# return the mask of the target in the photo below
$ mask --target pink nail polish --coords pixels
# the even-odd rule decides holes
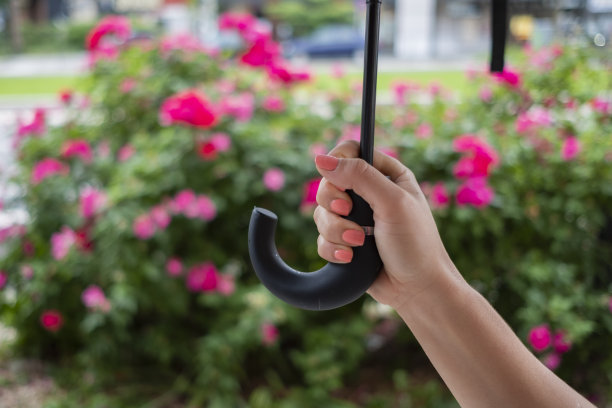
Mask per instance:
[[[335,157],[326,155],[317,155],[315,158],[315,162],[318,167],[324,170],[330,171],[334,170],[337,166],[339,161],[339,159]]]
[[[363,230],[346,230],[342,235],[342,239],[349,244],[354,245],[360,246],[364,244],[365,238],[365,234]]]
[[[352,258],[352,252],[347,250],[339,249],[334,252],[334,254],[335,258],[340,261],[345,262],[350,262]]]
[[[345,216],[349,214],[350,213],[351,205],[346,200],[340,199],[334,199],[330,204],[330,208],[335,212],[340,215],[344,215]]]

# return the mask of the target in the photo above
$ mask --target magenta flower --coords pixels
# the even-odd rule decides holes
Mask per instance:
[[[87,308],[104,312],[108,312],[110,310],[111,306],[103,291],[99,286],[95,285],[90,285],[82,292],[81,299],[83,303]]]
[[[51,250],[53,258],[57,260],[60,260],[64,258],[77,241],[77,235],[75,231],[66,226],[63,226],[60,232],[53,234],[51,238]]]
[[[173,257],[168,260],[165,265],[166,271],[170,276],[174,277],[178,276],[182,273],[183,269],[183,265],[179,258]]]
[[[192,190],[187,189],[181,191],[176,194],[170,205],[171,210],[176,213],[186,213],[189,208],[195,206],[196,196]]]
[[[120,148],[118,152],[117,157],[120,162],[124,162],[128,160],[132,157],[135,152],[134,148],[129,144],[126,144]]]
[[[547,355],[543,358],[543,362],[546,367],[553,371],[557,369],[559,366],[561,362],[561,355],[553,352]]]
[[[131,34],[131,28],[129,20],[125,17],[121,16],[111,15],[102,19],[87,35],[85,43],[87,49],[91,51],[101,49],[102,41],[107,35],[112,35],[121,41],[127,40]]]
[[[251,30],[257,22],[256,18],[252,15],[247,13],[228,12],[221,15],[218,20],[219,30],[238,30],[239,32],[243,32]]]
[[[431,137],[433,133],[433,129],[432,129],[431,125],[427,124],[428,123],[423,123],[418,126],[415,132],[415,136],[420,139],[427,139]]]
[[[517,118],[515,124],[515,128],[518,133],[525,133],[533,129],[540,127],[548,127],[552,125],[553,121],[550,111],[544,108],[538,107],[534,107],[526,112],[521,112]]]
[[[316,195],[322,178],[316,178],[312,179],[305,183],[303,190],[303,196],[302,201],[300,206],[302,210],[308,210],[316,205]]]
[[[160,52],[165,56],[175,50],[178,50],[189,53],[200,52],[208,53],[208,51],[199,40],[199,39],[192,35],[187,33],[182,33],[178,34],[163,37],[160,43]]]
[[[45,179],[54,175],[67,175],[69,171],[69,167],[57,160],[52,158],[46,158],[36,163],[33,167],[31,175],[31,180],[32,184],[36,185]]]
[[[144,214],[137,217],[134,221],[132,227],[134,235],[141,240],[145,240],[151,238],[155,234],[156,230],[156,226],[154,221],[149,214]]]
[[[202,194],[198,196],[196,200],[196,204],[198,212],[198,217],[205,221],[210,221],[216,217],[217,210],[215,205],[213,201],[207,196]]]
[[[85,218],[91,218],[101,210],[106,205],[107,199],[106,194],[103,192],[91,187],[87,187],[81,192],[80,199],[80,203],[81,215]]]
[[[297,82],[305,81],[309,81],[312,76],[310,72],[305,70],[297,70],[289,66],[287,63],[277,60],[272,63],[267,65],[266,67],[269,77],[273,80],[279,81],[285,84],[291,84]]]
[[[195,292],[209,292],[213,291],[217,288],[219,279],[216,267],[211,262],[207,262],[203,264],[194,266],[189,271],[186,279],[186,283],[189,290]]]
[[[360,139],[361,131],[361,127],[358,125],[347,124],[343,127],[341,136],[339,140],[338,139],[338,144],[344,141],[348,140],[352,140],[359,141]]]
[[[219,132],[220,133],[215,133],[208,139],[197,142],[197,153],[202,159],[206,161],[210,161],[216,159],[218,153],[228,151],[231,147],[231,138],[227,134]]]
[[[74,95],[73,91],[69,89],[65,89],[60,91],[58,95],[60,100],[62,104],[67,106],[70,105]]]
[[[520,87],[521,83],[521,78],[519,73],[507,69],[502,72],[493,74],[494,78],[500,82],[507,85],[512,88],[516,88]]]
[[[270,66],[281,56],[281,50],[280,45],[269,38],[264,36],[263,36],[254,40],[247,52],[240,57],[240,62],[246,65],[255,67]]]
[[[41,136],[45,131],[45,122],[46,112],[43,108],[39,108],[34,111],[34,116],[31,122],[27,123],[21,123],[21,121],[18,121],[18,127],[16,137],[17,137],[16,142],[17,143],[24,137],[30,135]]]
[[[405,105],[407,102],[407,97],[410,93],[419,89],[419,85],[414,83],[399,81],[401,82],[395,82],[391,85],[393,96],[394,94],[394,100],[397,105]]]
[[[218,118],[212,103],[207,98],[204,94],[197,90],[193,89],[189,89],[178,93],[169,97],[163,102],[159,112],[160,121],[163,126],[167,126],[175,124],[181,124],[203,129],[207,129],[215,125]]]
[[[271,346],[277,342],[279,335],[279,331],[277,327],[271,323],[265,322],[260,327],[260,331],[262,343],[267,346]]]
[[[8,280],[8,276],[7,273],[1,270],[0,271],[0,289],[3,289],[6,284]]]
[[[277,96],[267,96],[264,100],[262,104],[263,109],[264,109],[271,112],[281,112],[285,110],[285,104],[282,98]]]
[[[218,285],[217,288],[218,292],[226,296],[233,294],[235,290],[235,280],[233,276],[228,274],[223,275],[219,275]]]
[[[489,175],[491,170],[499,164],[499,156],[493,147],[475,135],[465,134],[456,138],[453,143],[454,150],[463,153],[467,153],[458,162],[455,166],[454,173],[457,178],[481,177],[485,177]]]
[[[281,190],[284,186],[285,182],[285,177],[284,173],[281,169],[277,168],[271,168],[266,171],[263,176],[263,181],[264,185],[268,190],[273,191],[277,191]]]
[[[224,97],[221,101],[221,110],[224,114],[232,116],[239,122],[247,122],[252,118],[255,107],[255,98],[253,94],[249,92],[243,92],[237,95],[229,95]]]
[[[166,209],[163,205],[158,205],[153,207],[149,213],[149,215],[152,220],[157,228],[162,229],[166,229],[169,224],[170,224],[171,218]]]
[[[443,182],[438,182],[431,188],[430,199],[433,208],[443,208],[449,205],[450,200],[450,196]]]
[[[552,340],[552,344],[555,351],[560,354],[565,353],[570,350],[572,345],[570,340],[566,338],[565,331],[559,330],[554,333]]]
[[[64,321],[62,316],[60,312],[56,310],[50,309],[52,310],[46,310],[41,314],[40,318],[40,322],[43,328],[51,332],[57,332],[63,325]]]
[[[493,96],[493,93],[490,87],[484,86],[479,91],[479,97],[482,101],[486,103],[490,102]]]
[[[471,205],[477,208],[483,208],[490,204],[494,197],[494,191],[488,186],[484,177],[472,177],[463,182],[457,190],[456,195],[457,204],[461,206],[466,205]]]
[[[599,113],[603,115],[608,115],[612,114],[612,103],[608,100],[605,99],[601,97],[594,97],[590,102],[593,109],[594,110]]]
[[[528,336],[528,340],[532,348],[536,351],[540,352],[545,350],[551,345],[552,341],[552,336],[548,325],[543,324],[534,327],[529,331]]]
[[[0,229],[0,243],[2,243],[6,240],[10,238],[21,236],[25,235],[26,231],[26,229],[23,225],[19,225],[15,224],[7,227],[1,228]]]
[[[568,136],[564,141],[561,151],[561,155],[563,160],[568,161],[573,160],[580,153],[581,149],[581,144],[575,136]]]
[[[70,140],[63,143],[61,151],[62,157],[67,158],[76,157],[80,158],[83,162],[88,163],[93,159],[93,153],[92,149],[90,145],[87,141],[78,139],[76,140]]]

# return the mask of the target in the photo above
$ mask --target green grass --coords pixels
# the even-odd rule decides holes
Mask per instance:
[[[378,73],[377,88],[379,92],[385,92],[390,90],[391,84],[398,81],[404,81],[417,83],[421,85],[428,85],[432,83],[438,83],[443,87],[460,93],[468,89],[468,81],[466,76],[463,71],[432,71],[430,72],[382,72]],[[315,86],[322,88],[330,87],[334,82],[339,81],[326,73],[319,73],[316,77],[316,81]],[[362,79],[362,73],[350,73],[343,79],[352,82],[360,82]]]
[[[78,77],[6,77],[0,79],[0,96],[5,95],[50,95],[55,94],[64,89],[83,89],[85,79]]]

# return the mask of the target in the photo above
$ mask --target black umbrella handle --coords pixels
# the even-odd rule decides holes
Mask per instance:
[[[275,232],[278,219],[276,215],[268,210],[256,207],[253,211],[250,222],[248,236],[249,254],[256,274],[265,287],[279,298],[292,305],[306,310],[328,310],[343,306],[359,298],[371,285],[378,276],[382,263],[372,234],[366,236],[364,245],[353,248],[353,257],[351,262],[347,264],[329,263],[318,271],[306,273],[298,271],[288,266],[279,256],[275,243]],[[379,33],[381,0],[367,0],[366,28],[360,149],[359,156],[370,164],[373,164],[373,156]],[[353,202],[352,211],[346,218],[364,227],[374,226],[372,210],[366,201],[351,191],[347,191]]]

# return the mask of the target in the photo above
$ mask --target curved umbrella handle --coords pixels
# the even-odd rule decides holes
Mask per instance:
[[[267,210],[256,207],[253,211],[250,222],[248,236],[249,253],[255,272],[263,284],[275,295],[288,303],[300,308],[310,310],[328,310],[345,305],[359,298],[370,286],[378,276],[382,263],[375,244],[373,235],[366,235],[365,242],[361,247],[354,247],[352,261],[348,264],[329,263],[318,271],[307,273],[300,272],[288,266],[279,256],[274,239],[278,219],[275,214]],[[365,45],[361,134],[359,156],[371,165],[373,157],[378,49],[381,0],[366,0],[367,7]],[[346,218],[364,227],[374,225],[372,211],[368,203],[351,191],[347,191],[353,202],[352,211]]]
[[[256,207],[253,211],[250,222],[248,238],[251,261],[258,277],[267,289],[279,298],[292,305],[306,310],[328,310],[343,306],[359,298],[371,285],[378,276],[382,263],[376,247],[373,235],[366,235],[364,246],[353,248],[353,257],[351,262],[347,264],[329,263],[318,271],[307,273],[298,271],[290,267],[280,258],[274,240],[278,217],[270,211]],[[348,192],[353,202],[353,209],[347,218],[363,226],[373,226],[372,209],[362,198],[351,191]]]

